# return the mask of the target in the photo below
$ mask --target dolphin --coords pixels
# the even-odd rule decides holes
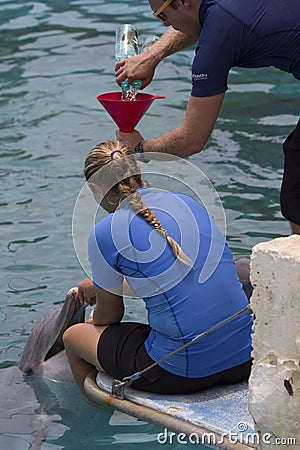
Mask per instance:
[[[70,326],[76,323],[84,322],[85,318],[85,309],[86,305],[81,305],[77,293],[77,288],[71,288],[67,294],[63,306],[54,310],[49,313],[38,322],[32,331],[26,343],[18,366],[21,371],[27,375],[43,377],[58,381],[74,382],[74,378],[69,365],[62,339],[64,331]]]
[[[54,432],[57,437],[62,436],[72,427],[78,427],[78,424],[71,421],[70,427],[67,426],[68,418],[63,415],[63,411],[72,409],[75,396],[77,392],[75,388],[75,381],[63,345],[62,336],[65,330],[74,323],[85,321],[85,307],[80,304],[77,294],[77,288],[73,288],[68,291],[63,306],[51,312],[41,319],[33,329],[26,343],[18,365],[8,367],[0,369],[0,384],[3,388],[0,397],[0,448],[7,448],[21,445],[28,440],[28,448],[32,450],[39,450],[44,447],[45,440]],[[92,413],[80,400],[81,396],[76,401],[76,408],[80,409],[79,416],[91,418]]]

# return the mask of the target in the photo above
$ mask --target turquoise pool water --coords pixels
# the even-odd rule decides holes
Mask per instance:
[[[158,427],[121,416],[106,408],[97,411],[84,403],[75,387],[42,382],[30,387],[14,377],[6,376],[19,359],[25,342],[33,326],[40,318],[63,302],[67,290],[85,276],[76,256],[72,240],[72,214],[77,197],[83,184],[82,165],[88,150],[100,141],[115,137],[115,125],[95,98],[100,93],[117,90],[114,77],[114,34],[117,24],[130,22],[144,34],[161,34],[164,30],[161,24],[153,19],[147,1],[121,0],[114,2],[80,0],[0,1],[0,119],[1,135],[0,158],[0,231],[0,275],[2,289],[0,295],[0,337],[1,397],[4,409],[9,403],[11,416],[16,421],[0,420],[0,447],[21,449],[32,448],[53,449],[106,448],[109,443],[115,448],[144,449],[161,448],[157,441]],[[225,208],[228,242],[235,256],[248,254],[256,243],[289,233],[289,227],[279,213],[279,191],[282,174],[282,160],[281,143],[296,122],[299,114],[299,83],[290,76],[274,69],[248,70],[235,69],[230,76],[230,89],[214,132],[205,150],[189,159],[213,182]],[[181,123],[190,90],[190,69],[193,53],[191,49],[169,58],[158,66],[155,79],[145,92],[166,96],[165,100],[155,101],[138,126],[145,138],[157,136]],[[138,302],[130,301],[126,311],[126,318],[142,320],[145,313]],[[169,448],[181,448],[172,443]]]

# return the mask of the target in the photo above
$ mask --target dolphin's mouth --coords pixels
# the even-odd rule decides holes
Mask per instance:
[[[79,300],[77,296],[77,289],[74,289],[66,299],[67,304],[67,311],[58,336],[52,346],[47,353],[44,359],[46,361],[57,354],[64,349],[63,339],[62,338],[64,333],[66,329],[73,325],[77,323],[81,323],[85,321],[85,310],[87,305],[82,305]]]

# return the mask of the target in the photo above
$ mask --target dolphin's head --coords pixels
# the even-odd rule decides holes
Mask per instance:
[[[79,322],[83,322],[85,314],[84,308],[80,303],[77,294],[77,288],[72,288],[68,292],[63,306],[49,313],[39,321],[32,331],[25,345],[19,365],[20,370],[29,375],[41,376],[45,375],[45,365],[50,366],[51,360],[56,361],[63,359],[57,357],[64,349],[62,338],[64,331],[72,324]]]

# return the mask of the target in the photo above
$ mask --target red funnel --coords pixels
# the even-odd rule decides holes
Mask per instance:
[[[166,97],[164,96],[158,96],[142,93],[137,93],[134,101],[121,100],[121,92],[108,92],[97,96],[97,100],[100,102],[110,115],[122,132],[132,132],[138,123],[155,99],[161,99]]]

